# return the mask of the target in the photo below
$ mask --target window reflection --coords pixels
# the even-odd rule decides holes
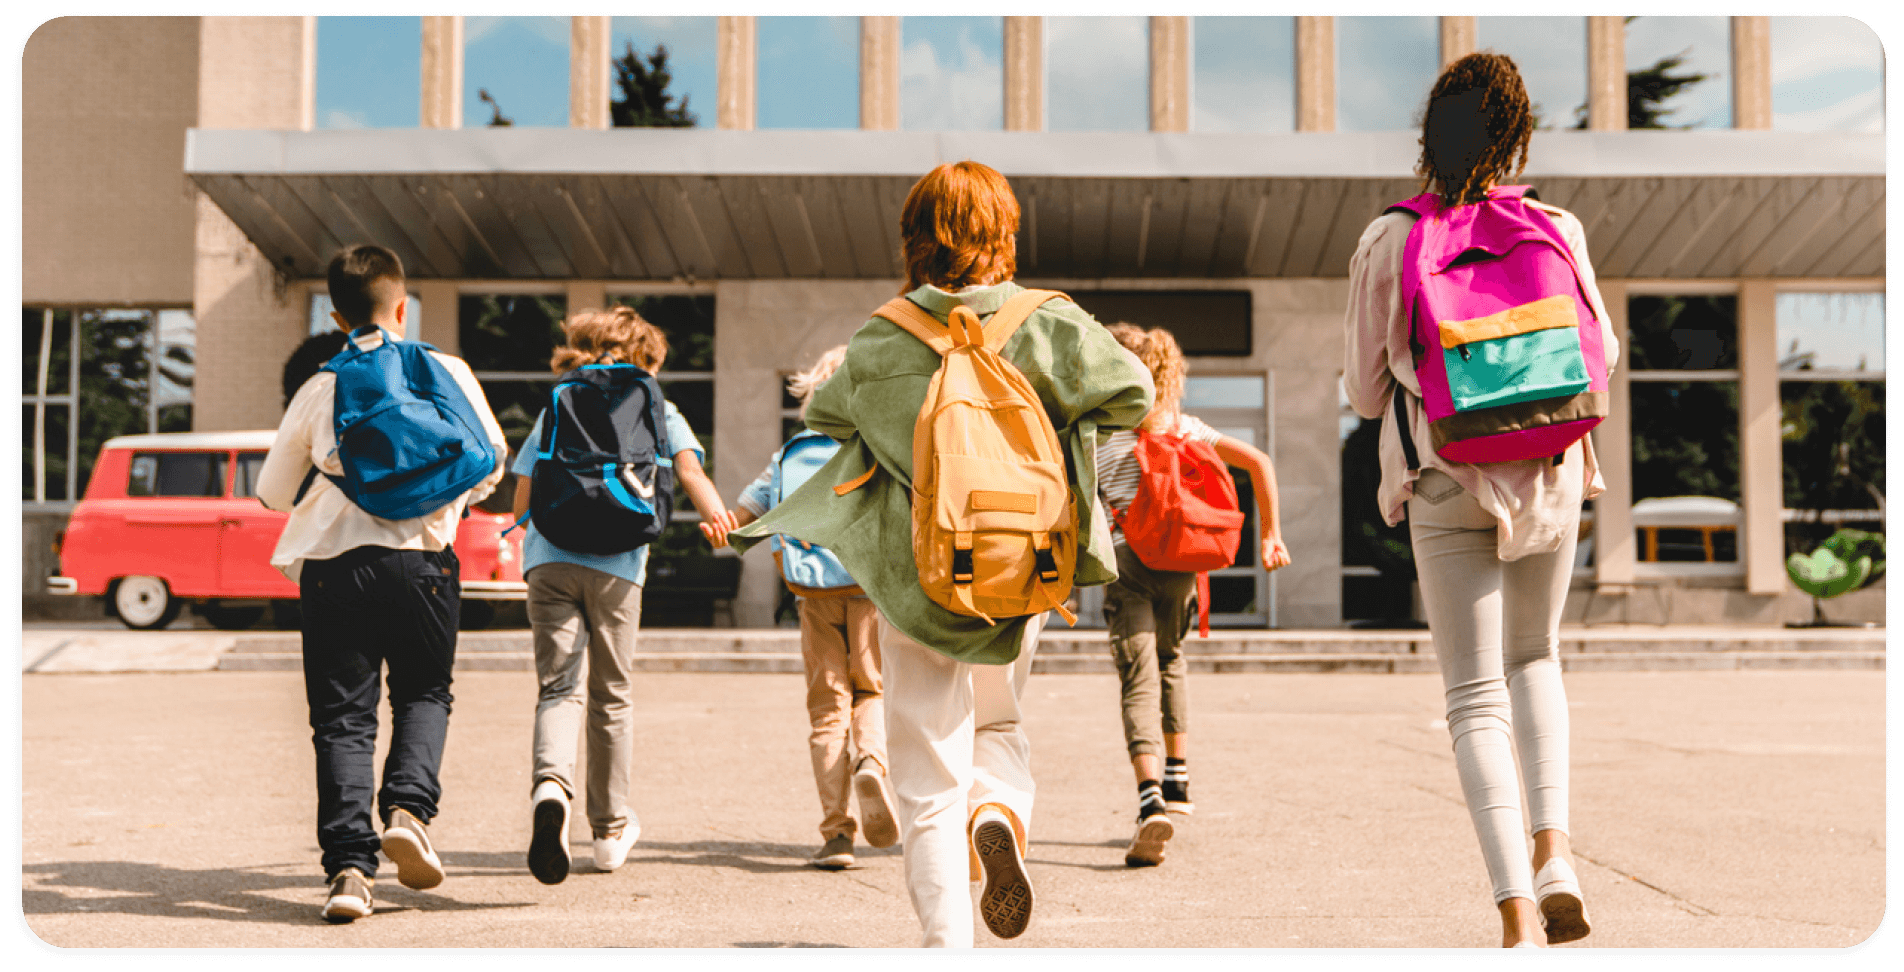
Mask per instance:
[[[911,130],[999,130],[1003,128],[1003,17],[906,17],[901,20],[901,128]]]
[[[1625,28],[1625,52],[1629,94],[1629,128],[1726,128],[1732,126],[1730,24],[1727,17],[1644,17],[1629,18]]]
[[[1396,131],[1418,128],[1423,107],[1439,71],[1439,22],[1437,17],[1339,17],[1335,19],[1338,131]]]
[[[1149,25],[1146,17],[1048,17],[1044,19],[1047,123],[1049,131],[1143,131],[1149,129]]]
[[[626,57],[631,46],[640,59],[644,70],[650,69],[658,46],[666,48],[665,67],[670,77],[665,89],[669,108],[682,109],[701,127],[712,127],[717,104],[717,68],[716,57],[717,17],[614,17],[611,21],[611,56],[618,61]],[[611,100],[624,101],[624,95],[611,72]]]
[[[419,126],[421,19],[417,17],[320,17],[316,19],[315,124],[320,129],[398,128]]]
[[[1540,129],[1569,128],[1586,116],[1588,92],[1587,67],[1587,21],[1578,17],[1478,17],[1477,22],[1477,47],[1511,57],[1524,80]]]
[[[1294,17],[1198,17],[1192,19],[1192,129],[1198,131],[1225,132],[1273,132],[1295,130],[1294,75]]]
[[[860,26],[858,17],[758,17],[757,23],[757,127],[764,129],[850,129],[859,127],[859,58]]]
[[[569,17],[465,17],[464,22],[464,70],[462,119],[463,127],[506,126],[565,127],[569,124],[569,46],[571,25]]]
[[[1796,293],[1777,294],[1775,308],[1780,371],[1801,370],[1850,370],[1883,372],[1884,366],[1884,293]]]
[[[1771,21],[1773,129],[1791,131],[1848,131],[1878,133],[1883,132],[1883,52],[1877,36],[1860,21],[1847,17],[1772,17]]]

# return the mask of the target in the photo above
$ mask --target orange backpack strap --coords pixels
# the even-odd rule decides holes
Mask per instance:
[[[984,324],[986,347],[995,353],[999,353],[1006,342],[1034,311],[1050,300],[1057,298],[1070,299],[1060,291],[1028,289],[1010,298]]]
[[[875,317],[887,320],[910,333],[942,356],[949,352],[954,345],[954,340],[947,326],[908,299],[900,297],[887,302],[874,313]]]

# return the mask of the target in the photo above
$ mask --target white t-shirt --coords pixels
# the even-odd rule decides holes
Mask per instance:
[[[1135,497],[1140,484],[1141,474],[1134,452],[1138,439],[1137,430],[1115,432],[1099,448],[1097,454],[1098,486],[1108,504],[1119,511],[1126,509]],[[1163,433],[1215,445],[1222,438],[1222,434],[1198,418],[1179,412],[1174,428]],[[1112,517],[1114,542],[1124,543],[1122,532],[1114,526],[1116,517]]]

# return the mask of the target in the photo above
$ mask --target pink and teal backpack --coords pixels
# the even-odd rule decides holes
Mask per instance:
[[[1550,217],[1531,203],[1531,186],[1492,187],[1483,202],[1446,208],[1437,193],[1423,193],[1388,208],[1418,215],[1405,244],[1401,299],[1411,310],[1411,344],[1435,453],[1451,462],[1482,463],[1557,457],[1607,416],[1609,399],[1602,335],[1571,252]],[[1413,450],[1402,422],[1403,442]]]

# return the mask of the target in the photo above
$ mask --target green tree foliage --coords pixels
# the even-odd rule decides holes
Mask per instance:
[[[1860,509],[1877,508],[1882,502],[1885,485],[1884,440],[1885,429],[1884,388],[1881,383],[1840,381],[1836,382],[1788,382],[1781,387],[1781,419],[1783,491],[1784,505],[1795,510]],[[1794,550],[1808,549],[1832,533],[1835,524],[1802,521],[1791,524]]]
[[[1691,125],[1677,126],[1665,124],[1664,119],[1677,109],[1666,107],[1666,102],[1685,89],[1710,79],[1711,75],[1697,72],[1673,73],[1683,65],[1691,50],[1687,49],[1677,54],[1662,58],[1647,67],[1627,72],[1627,129],[1651,129],[1690,128]],[[1588,105],[1576,107],[1576,129],[1588,129]],[[1626,17],[1629,24],[1634,17]]]
[[[478,94],[480,101],[490,106],[492,113],[492,119],[487,123],[487,127],[508,127],[513,126],[513,120],[504,115],[499,103],[485,88],[479,88]]]
[[[623,55],[613,61],[618,94],[611,104],[611,118],[613,127],[695,127],[698,118],[688,107],[688,96],[682,95],[676,105],[667,90],[672,78],[668,65],[668,52],[665,44],[657,44],[653,52],[644,58],[629,41]]]
[[[147,407],[150,390],[150,343],[152,339],[152,317],[146,312],[105,312],[81,314],[79,411],[77,457],[79,465],[77,484],[82,495],[103,442],[115,436],[148,431]]]

